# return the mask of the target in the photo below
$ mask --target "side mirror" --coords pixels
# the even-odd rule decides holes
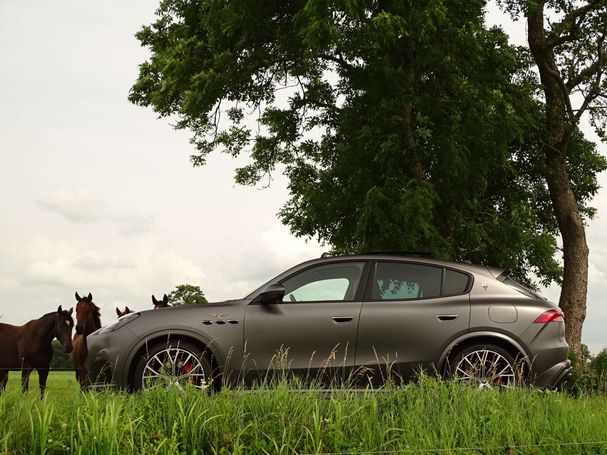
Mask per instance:
[[[268,304],[272,304],[281,303],[283,298],[285,294],[285,288],[280,284],[275,283],[268,286],[255,298],[254,303]]]

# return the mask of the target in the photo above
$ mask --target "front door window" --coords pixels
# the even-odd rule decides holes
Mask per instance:
[[[287,303],[313,302],[328,301],[353,301],[355,297],[359,284],[364,264],[363,262],[348,262],[344,263],[321,265],[304,271],[286,280],[283,284],[285,288],[285,294],[283,301]]]

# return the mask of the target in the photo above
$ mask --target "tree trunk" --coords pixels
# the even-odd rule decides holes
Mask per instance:
[[[530,6],[527,14],[529,46],[539,71],[546,102],[546,142],[543,148],[545,160],[545,176],[550,194],[555,216],[557,220],[563,243],[564,269],[563,281],[559,304],[565,315],[566,327],[566,338],[570,348],[580,360],[583,359],[581,339],[582,328],[586,313],[587,280],[588,272],[588,249],[583,221],[568,173],[566,162],[571,133],[567,109],[568,93],[563,89],[564,85],[557,68],[553,49],[546,44],[544,25],[544,2],[540,2],[535,6]]]

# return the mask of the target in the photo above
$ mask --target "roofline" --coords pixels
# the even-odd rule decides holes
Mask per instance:
[[[351,254],[326,255],[324,252],[320,259],[324,261],[336,261],[342,259],[378,260],[379,255],[383,259],[392,258],[400,260],[410,260],[414,262],[440,266],[458,268],[463,269],[473,273],[487,274],[496,278],[506,271],[506,269],[492,266],[474,263],[466,261],[453,261],[433,258],[425,252],[412,252],[387,251],[383,252],[370,252]],[[311,262],[319,258],[305,262]]]

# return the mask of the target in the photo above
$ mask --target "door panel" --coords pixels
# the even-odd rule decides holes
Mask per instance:
[[[266,370],[271,368],[281,371],[288,369],[299,375],[312,379],[323,376],[332,380],[337,372],[345,375],[354,365],[356,341],[363,288],[361,277],[368,267],[366,261],[334,261],[311,267],[286,278],[280,284],[286,289],[282,303],[268,304],[250,304],[246,309],[244,331],[246,364],[245,371],[248,377],[254,379],[263,378]]]
[[[445,275],[442,268],[412,264],[386,263],[379,262],[373,268],[365,300],[362,306],[357,343],[356,367],[369,367],[374,377],[372,382],[378,382],[391,373],[397,374],[397,378],[408,379],[415,370],[433,368],[443,350],[453,338],[468,331],[470,316],[470,304],[468,294],[462,294],[468,287],[466,281],[462,282],[460,295],[442,297],[446,288],[452,293],[453,286],[445,287]],[[453,280],[451,274],[457,272],[449,272],[449,280]]]
[[[313,379],[324,373],[332,374],[337,370],[347,373],[354,364],[356,335],[362,302],[314,302],[314,303],[259,305],[248,305],[245,319],[245,355],[247,376],[261,378],[269,368],[288,369],[299,375]]]

